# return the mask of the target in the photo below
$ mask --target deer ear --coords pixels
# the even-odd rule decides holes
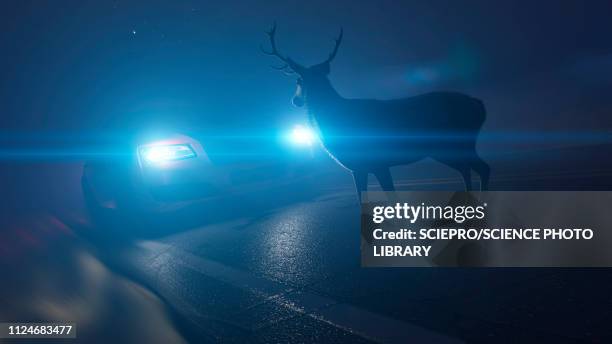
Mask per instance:
[[[311,70],[315,71],[316,73],[325,75],[329,75],[330,71],[330,66],[329,62],[325,62],[321,63],[312,67],[311,66]]]
[[[287,63],[292,70],[299,75],[301,75],[303,72],[305,68],[288,57],[287,59]]]

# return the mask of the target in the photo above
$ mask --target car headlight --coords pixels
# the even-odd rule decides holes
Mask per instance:
[[[187,159],[196,157],[196,154],[189,144],[174,144],[170,145],[159,145],[144,147],[140,148],[140,156],[146,161],[150,163],[155,163]]]

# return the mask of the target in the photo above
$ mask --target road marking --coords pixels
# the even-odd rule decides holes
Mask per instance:
[[[260,277],[238,269],[224,265],[218,262],[200,257],[169,245],[156,242],[142,242],[139,247],[149,251],[161,251],[174,257],[173,262],[178,261],[185,266],[206,276],[241,289],[267,296],[266,300],[288,308],[299,314],[305,315],[361,337],[383,343],[462,343],[459,339],[454,339],[413,324],[394,319],[347,304],[338,302],[330,298],[313,293],[288,287],[284,284]]]

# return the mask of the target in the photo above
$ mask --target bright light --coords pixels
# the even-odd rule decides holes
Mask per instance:
[[[174,144],[172,145],[161,145],[157,146],[145,147],[141,148],[140,153],[143,158],[148,162],[153,163],[158,163],[168,161],[179,160],[191,158],[195,157],[196,155],[192,148],[187,144]]]
[[[297,125],[299,126],[295,126],[291,133],[290,138],[291,142],[297,145],[306,146],[311,146],[315,140],[315,135],[313,131],[309,128],[303,126]]]

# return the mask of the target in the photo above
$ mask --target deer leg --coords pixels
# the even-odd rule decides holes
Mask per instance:
[[[368,173],[367,172],[357,171],[353,171],[353,176],[357,193],[359,202],[361,203],[362,197],[362,193],[363,191],[367,191]]]
[[[472,191],[473,187],[472,188],[471,168],[467,165],[465,165],[458,168],[458,170],[461,174],[465,185],[466,191]]]
[[[489,165],[476,155],[473,159],[472,164],[472,168],[479,174],[481,182],[481,191],[485,191],[488,190],[488,186],[490,174],[490,169]]]
[[[393,180],[389,168],[383,168],[376,170],[374,173],[379,182],[380,185],[384,192],[385,191],[390,192],[395,191]]]
[[[464,182],[465,187],[466,191],[472,191],[471,168],[469,163],[450,160],[438,160],[438,161],[459,172]]]
[[[465,163],[453,162],[445,162],[448,166],[458,171],[461,175],[462,179],[463,179],[466,191],[472,191],[471,169],[469,164]]]

